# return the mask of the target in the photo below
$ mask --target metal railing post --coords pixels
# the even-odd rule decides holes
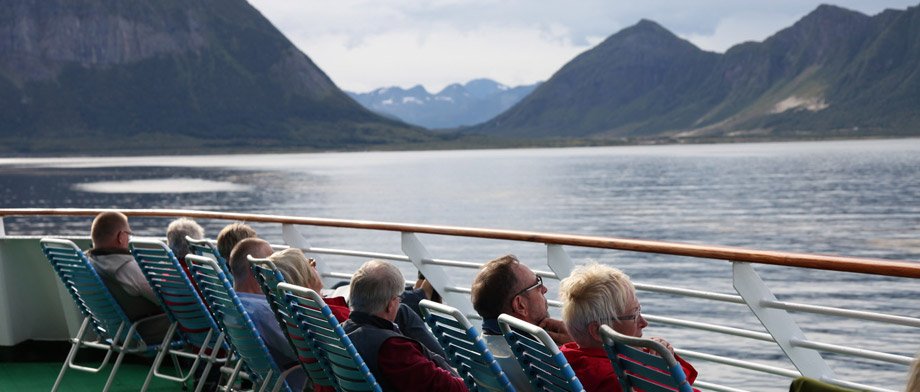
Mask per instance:
[[[425,247],[413,232],[401,232],[402,250],[409,258],[413,264],[425,277],[430,282],[432,286],[441,296],[444,303],[456,308],[465,315],[476,314],[469,299],[461,293],[455,291],[447,290],[446,287],[453,287],[453,284],[444,269],[439,266],[425,263],[424,260],[433,260]]]
[[[824,379],[835,378],[834,373],[817,350],[794,346],[791,342],[806,340],[803,332],[786,310],[764,307],[763,302],[776,301],[776,297],[763,282],[750,263],[742,262],[733,262],[733,286],[765,328],[789,359],[802,375],[817,379]]]
[[[4,223],[3,221],[3,217],[0,217],[0,237],[2,237],[6,236],[5,231]]]
[[[547,244],[547,262],[548,266],[556,275],[558,279],[563,279],[571,275],[574,265],[574,264],[562,245],[551,244]]]

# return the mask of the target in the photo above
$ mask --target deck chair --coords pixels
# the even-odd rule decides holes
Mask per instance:
[[[428,300],[421,300],[419,305],[423,318],[442,347],[447,354],[447,359],[463,378],[470,391],[505,391],[514,392],[514,388],[482,339],[479,332],[458,309]]]
[[[229,282],[233,285],[234,283],[232,274],[230,272],[227,262],[220,254],[214,242],[207,239],[194,239],[188,236],[184,237],[189,245],[189,250],[195,255],[213,258],[218,263]]]
[[[330,387],[334,387],[334,382],[331,373],[327,373],[315,355],[309,342],[298,327],[297,322],[292,315],[284,298],[284,294],[277,290],[278,283],[285,283],[283,275],[270,260],[263,258],[255,258],[247,256],[257,281],[266,297],[270,306],[296,355],[313,384]]]
[[[638,389],[650,392],[694,392],[682,368],[668,349],[658,342],[650,339],[638,338],[621,334],[616,331],[608,325],[601,325],[601,333],[605,350],[612,363],[613,367],[623,391],[629,392]],[[639,346],[649,349],[656,354],[651,354],[641,350]]]
[[[158,354],[144,384],[146,388],[154,376],[173,381],[184,383],[194,375],[200,364],[205,363],[195,392],[202,389],[213,364],[222,365],[227,362],[227,355],[220,356],[221,351],[229,354],[229,348],[224,343],[224,336],[217,324],[174,254],[166,245],[159,241],[143,240],[131,240],[128,247],[160,302],[171,322],[164,340],[170,341],[175,337],[190,345],[178,350],[161,350]],[[160,366],[167,353],[194,360],[184,376],[180,370],[179,377],[160,372]]]
[[[278,290],[285,294],[285,299],[301,333],[310,344],[311,348],[326,371],[335,377],[336,390],[346,392],[381,391],[381,388],[328,306],[319,294],[312,290],[307,288],[286,283],[279,283]]]
[[[236,382],[238,377],[249,378],[258,390],[291,391],[284,378],[297,367],[293,367],[282,372],[270,354],[255,326],[217,262],[211,258],[187,254],[186,260],[206,302],[215,314],[218,323],[234,351],[240,358],[225,385],[227,390]]]
[[[131,322],[113,296],[81,249],[69,240],[44,238],[40,240],[42,251],[58,275],[84,317],[76,337],[71,339],[72,346],[51,391],[57,391],[67,369],[73,369],[98,374],[109,362],[113,353],[117,355],[103,390],[104,392],[110,389],[125,355],[129,353],[151,356],[158,351],[159,347],[144,342],[137,330],[138,326],[155,318],[160,319],[159,315]],[[106,350],[106,355],[98,367],[78,365],[73,362],[80,348],[92,348]],[[165,348],[179,348],[180,343],[165,346]]]
[[[506,314],[502,314],[498,318],[499,325],[506,340],[525,373],[528,377],[535,391],[560,391],[583,392],[584,388],[564,356],[544,329]]]

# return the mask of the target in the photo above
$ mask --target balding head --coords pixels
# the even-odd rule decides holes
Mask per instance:
[[[239,242],[230,253],[229,263],[229,267],[234,278],[234,285],[236,290],[240,292],[261,293],[261,291],[251,269],[247,256],[250,255],[256,258],[265,258],[269,256],[273,253],[271,246],[267,241],[257,238],[248,238]]]
[[[94,248],[108,248],[127,249],[129,237],[131,232],[127,217],[122,213],[115,211],[106,211],[97,215],[92,223],[91,236]]]

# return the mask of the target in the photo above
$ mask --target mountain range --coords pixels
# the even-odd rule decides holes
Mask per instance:
[[[431,133],[370,112],[352,100],[246,0],[4,0],[0,18],[0,153],[67,152],[102,153],[145,150],[165,152],[187,150],[205,152],[217,149],[356,148],[429,142],[438,138]]]
[[[887,10],[873,17],[834,6],[822,5],[790,27],[782,30],[762,42],[747,42],[734,46],[722,54],[703,51],[652,21],[644,20],[609,37],[594,48],[576,57],[517,105],[488,122],[464,130],[468,132],[510,137],[587,138],[622,140],[716,140],[892,136],[915,136],[920,134],[920,6],[901,11]]]
[[[431,94],[421,85],[406,89],[395,87],[379,88],[367,93],[346,92],[366,108],[383,115],[397,118],[407,123],[431,129],[454,128],[482,123],[503,112],[517,103],[536,88],[537,84],[513,87],[509,87],[489,79],[476,79],[463,84],[451,84],[435,94]]]
[[[553,144],[680,142],[795,139],[920,135],[920,7],[885,11],[873,17],[826,4],[762,42],[745,42],[719,54],[702,50],[647,19],[618,32],[572,60],[541,85],[506,88],[485,79],[451,86],[432,96],[422,88],[378,90],[370,93],[398,108],[424,107],[417,117],[385,111],[369,103],[369,111],[344,91],[245,0],[5,0],[0,10],[0,154],[107,154],[139,151],[160,153],[300,149],[380,149]],[[436,128],[481,122],[449,132],[433,132],[405,122]],[[445,108],[447,101],[477,113],[475,117]],[[498,115],[502,107],[517,98],[521,100]],[[481,107],[490,106],[496,113],[485,113]]]

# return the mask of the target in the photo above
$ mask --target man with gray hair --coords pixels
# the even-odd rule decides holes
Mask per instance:
[[[351,313],[343,328],[384,391],[467,391],[465,383],[441,356],[433,353],[418,341],[405,336],[394,322],[400,310],[400,295],[404,292],[405,280],[399,269],[389,263],[379,260],[370,260],[362,265],[352,277],[350,289],[350,301]]]
[[[188,242],[186,236],[196,240],[204,238],[204,230],[198,223],[191,219],[183,217],[175,220],[169,224],[166,232],[167,244],[179,261],[184,263],[184,258],[190,251]]]

